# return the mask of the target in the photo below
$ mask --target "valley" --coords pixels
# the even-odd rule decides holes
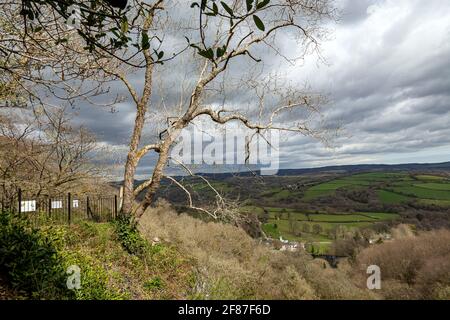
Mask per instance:
[[[302,243],[310,253],[324,254],[332,252],[332,245],[336,240],[364,232],[369,237],[388,233],[393,226],[402,223],[410,224],[419,229],[427,230],[446,227],[450,210],[450,173],[446,170],[424,171],[420,170],[398,171],[350,172],[343,170],[336,172],[316,172],[290,176],[286,175],[254,178],[240,175],[228,176],[224,175],[217,177],[209,175],[208,180],[215,189],[229,199],[236,199],[240,204],[240,209],[243,214],[257,216],[264,234],[269,238],[293,241]],[[182,177],[183,183],[193,196],[194,200],[205,205],[214,201],[215,193],[203,180],[195,177]],[[186,200],[186,195],[170,182],[166,181],[160,195],[183,208],[183,204]]]

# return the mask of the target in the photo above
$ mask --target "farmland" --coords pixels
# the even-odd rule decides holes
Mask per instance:
[[[274,238],[279,238],[280,236],[285,239],[289,240],[315,244],[316,245],[320,244],[324,254],[333,240],[332,234],[339,228],[346,230],[369,227],[374,223],[382,221],[393,220],[399,217],[397,214],[387,213],[357,213],[347,214],[343,213],[337,214],[315,213],[304,213],[292,211],[287,211],[280,208],[271,208],[268,210],[270,217],[264,225],[264,231],[270,236]]]
[[[416,204],[441,208],[450,208],[450,181],[446,177],[430,175],[413,175],[409,173],[397,173],[374,172],[328,178],[305,188],[300,191],[279,187],[270,189],[262,194],[263,202],[270,204],[266,206],[259,205],[255,202],[243,208],[243,212],[253,212],[264,218],[263,230],[269,236],[319,245],[322,251],[326,252],[334,238],[337,229],[343,232],[358,229],[370,228],[376,224],[399,220],[409,205]],[[279,206],[281,201],[290,197],[291,201],[284,206]],[[298,199],[292,206],[292,199]]]
[[[427,228],[432,224],[441,225],[440,218],[434,217],[450,209],[450,178],[447,171],[429,172],[399,171],[391,172],[378,171],[361,173],[341,172],[322,172],[310,174],[286,176],[272,176],[259,179],[243,176],[208,177],[210,184],[227,199],[238,199],[241,213],[256,215],[262,223],[263,232],[272,238],[293,240],[320,247],[323,252],[327,251],[338,233],[342,234],[355,232],[359,230],[379,228],[384,225],[388,226],[397,223],[411,223],[418,215]],[[216,194],[203,180],[194,179],[186,184],[194,202],[206,204],[214,203]],[[165,188],[164,196],[174,203],[186,203],[186,195],[177,188],[168,184]]]
[[[379,198],[382,203],[391,204],[397,204],[405,202],[412,199],[408,197],[397,193],[385,190],[378,190],[377,193]]]
[[[412,176],[406,173],[369,173],[367,174],[360,174],[330,181],[316,185],[306,190],[303,200],[310,201],[322,197],[336,194],[336,191],[343,188],[351,190],[369,188],[376,190],[380,202],[388,204],[393,204],[400,203],[416,199],[437,200],[450,201],[450,180],[443,177],[426,175]]]

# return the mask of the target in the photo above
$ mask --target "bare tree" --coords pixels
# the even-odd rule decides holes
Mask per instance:
[[[43,194],[50,195],[68,191],[77,191],[97,175],[97,171],[91,160],[95,147],[95,141],[92,135],[83,128],[73,127],[63,109],[47,109],[41,108],[28,117],[10,116],[3,117],[0,129],[0,174],[3,194],[8,198],[10,192],[14,192],[18,187],[26,189],[28,193],[37,196]]]
[[[53,17],[46,23],[40,23],[47,35],[57,35],[56,44],[78,41],[76,35],[86,42],[90,56],[80,50],[75,50],[71,54],[85,58],[66,64],[56,63],[51,65],[60,82],[67,73],[75,80],[95,79],[100,82],[108,80],[120,80],[128,91],[129,97],[136,109],[136,114],[124,171],[124,193],[122,212],[140,218],[153,202],[162,179],[167,177],[177,184],[177,180],[168,176],[165,169],[170,159],[170,152],[176,143],[181,131],[201,120],[208,120],[218,125],[225,125],[232,122],[237,123],[258,135],[264,135],[273,130],[295,133],[321,138],[321,132],[310,126],[308,121],[312,114],[317,113],[323,100],[321,96],[304,91],[280,82],[280,76],[276,74],[263,76],[257,72],[263,65],[258,53],[264,50],[272,54],[271,58],[281,58],[290,64],[294,59],[288,57],[281,48],[279,39],[285,36],[294,39],[302,50],[294,54],[300,59],[318,48],[320,42],[326,34],[322,23],[334,18],[335,12],[332,0],[238,0],[220,1],[206,0],[185,2],[162,0],[147,1],[129,0],[130,6],[120,21],[120,28],[114,29],[118,21],[115,9],[105,8],[97,0],[102,22],[93,29],[88,27],[88,18],[96,14],[91,7],[82,7],[81,32],[65,32]],[[163,82],[169,77],[171,70],[182,59],[189,60],[187,74],[183,79],[175,79],[174,85],[184,89],[178,101],[164,96],[164,90],[159,90],[159,96],[154,96],[158,87],[157,76]],[[141,160],[151,152],[156,154],[156,163],[146,182],[140,186],[135,186],[136,170]],[[233,103],[228,94],[230,87],[247,89],[245,94],[250,95],[247,109]],[[69,101],[90,92],[80,93],[83,85],[73,88],[71,82],[65,81],[61,90],[70,92]],[[151,141],[142,141],[145,127],[158,128],[161,134]],[[45,8],[52,16],[67,18],[60,7],[52,7],[52,3],[65,1],[46,0],[50,5]],[[249,72],[240,79],[233,78],[233,69],[238,64],[247,64]],[[134,85],[131,76],[136,72],[143,75],[143,85]],[[135,206],[135,196],[145,189],[145,198]],[[300,122],[297,116],[285,118],[284,114],[295,114],[297,109],[305,118]],[[115,34],[112,40],[105,36],[104,28]],[[169,43],[170,54],[164,51],[164,43]],[[56,29],[48,31],[48,26],[54,24]],[[56,83],[44,82],[50,87]],[[220,195],[217,204],[223,204]],[[159,105],[166,112],[159,112]],[[107,16],[107,11],[116,14]],[[72,49],[65,44],[64,49]]]
[[[225,71],[229,68],[233,61],[242,58],[251,63],[259,63],[258,59],[253,56],[251,50],[258,45],[266,45],[275,49],[277,35],[284,29],[290,28],[300,33],[294,33],[306,47],[319,45],[316,36],[320,38],[322,30],[317,23],[322,19],[331,17],[333,12],[327,1],[268,1],[258,2],[232,1],[229,6],[222,4],[223,7],[221,11],[214,2],[205,1],[198,7],[198,18],[194,20],[196,26],[191,26],[197,34],[197,41],[191,45],[199,56],[204,58],[196,75],[196,83],[192,86],[188,99],[173,107],[181,111],[169,122],[165,131],[167,135],[158,142],[139,147],[149,101],[152,94],[154,64],[150,58],[146,70],[144,89],[140,97],[136,95],[134,89],[130,91],[136,103],[137,114],[125,171],[123,213],[133,212],[138,219],[153,201],[162,179],[165,175],[164,171],[170,156],[170,151],[175,143],[180,132],[201,117],[207,117],[218,125],[234,121],[259,134],[272,130],[279,130],[317,136],[318,134],[303,124],[295,123],[286,124],[279,121],[281,114],[297,108],[305,108],[315,112],[321,100],[319,96],[310,95],[287,88],[278,92],[276,105],[271,108],[261,102],[261,97],[255,96],[253,112],[259,107],[264,116],[252,121],[251,114],[242,113],[225,103],[221,108],[216,108],[209,104],[212,99],[208,97],[209,91],[226,79]],[[142,157],[151,151],[157,152],[158,157],[150,179],[135,190],[133,182],[136,168]],[[151,26],[158,12],[164,12],[163,1],[155,2],[146,26]],[[133,209],[134,195],[144,187],[146,188],[146,195],[137,208]],[[304,26],[296,22],[301,17],[308,17]],[[265,16],[264,23],[257,15]],[[262,112],[266,108],[271,111]],[[266,84],[263,89],[269,89]],[[274,49],[278,55],[278,50]]]

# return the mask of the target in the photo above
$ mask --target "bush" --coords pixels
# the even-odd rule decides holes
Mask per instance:
[[[127,216],[122,216],[114,222],[115,229],[118,239],[126,251],[131,254],[137,255],[141,255],[145,252],[148,247],[148,242],[141,236],[137,227],[132,218]]]
[[[27,220],[16,217],[9,213],[0,213],[0,270],[4,273],[14,289],[24,292],[32,298],[69,298],[73,297],[72,292],[66,288],[65,277],[64,259],[58,251],[57,245],[61,240],[61,234],[57,232],[42,232],[30,226]]]
[[[398,238],[392,241],[370,247],[358,254],[355,267],[355,275],[358,270],[362,270],[369,265],[378,265],[381,269],[383,282],[382,287],[386,298],[404,299],[417,298],[425,299],[450,298],[450,251],[450,230],[436,230],[428,232],[422,232],[415,236],[409,236]]]
[[[21,219],[8,213],[1,213],[0,218],[0,272],[6,276],[7,280],[14,289],[24,293],[29,297],[35,299],[116,299],[127,298],[120,291],[108,288],[108,274],[102,265],[88,253],[81,251],[75,251],[68,249],[68,242],[73,241],[75,226],[70,229],[66,226],[51,226],[38,229],[32,227],[26,219]],[[67,289],[67,268],[73,265],[79,266],[81,273],[81,288],[76,290]]]
[[[65,251],[65,263],[66,267],[73,265],[80,266],[81,288],[73,291],[74,298],[78,300],[116,300],[129,298],[128,296],[114,289],[108,288],[108,281],[109,275],[100,263],[95,258],[90,256],[90,255],[79,252]]]

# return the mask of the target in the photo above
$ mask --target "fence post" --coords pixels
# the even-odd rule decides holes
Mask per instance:
[[[68,195],[68,199],[67,197],[68,203],[68,208],[67,206],[68,210],[68,223],[70,226],[71,222],[71,209],[72,205],[71,200],[71,194],[69,191]]]
[[[22,195],[22,191],[20,187],[18,190],[18,212],[20,218],[21,215],[21,211]]]
[[[124,189],[122,185],[119,190],[119,201],[120,199],[118,209],[120,211],[122,210],[123,202],[123,197]]]
[[[88,219],[90,218],[89,213],[89,196],[86,196],[86,215]]]
[[[114,214],[113,218],[115,219],[117,218],[118,204],[118,198],[116,194],[114,197]]]
[[[50,196],[48,199],[48,215],[50,219],[51,217],[51,209],[52,209],[51,207],[52,203],[51,198]]]

